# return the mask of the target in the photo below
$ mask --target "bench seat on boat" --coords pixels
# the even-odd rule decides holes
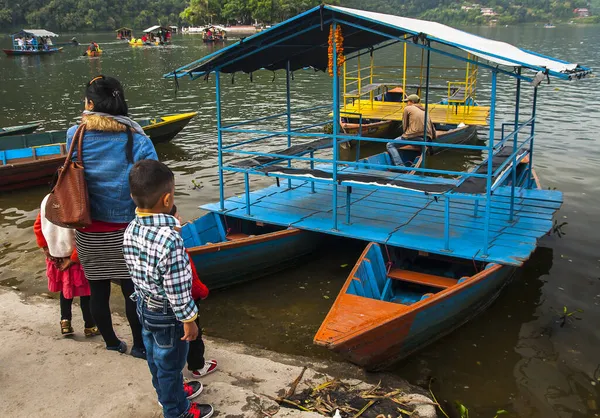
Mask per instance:
[[[243,233],[229,233],[228,235],[227,233],[226,239],[229,241],[237,240],[250,237],[248,236],[250,235]]]
[[[399,280],[442,289],[445,289],[457,284],[457,280],[440,276],[422,273],[406,270],[394,268],[388,273],[388,277],[392,279]]]

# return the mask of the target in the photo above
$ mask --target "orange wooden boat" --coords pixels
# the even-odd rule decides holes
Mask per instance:
[[[390,263],[384,256],[378,243],[369,243],[348,278],[314,339],[315,344],[327,347],[351,362],[368,369],[379,369],[405,357],[456,329],[485,309],[493,302],[512,276],[516,268],[490,263],[475,262],[396,248],[388,248],[393,252]]]

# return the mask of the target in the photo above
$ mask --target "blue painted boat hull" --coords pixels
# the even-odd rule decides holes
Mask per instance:
[[[50,48],[52,49],[29,50],[23,50],[5,49],[3,50],[7,56],[25,56],[42,55],[46,55],[62,51],[62,48]]]
[[[190,231],[190,225],[183,225],[182,234],[187,249],[202,281],[211,289],[216,289],[231,286],[292,267],[297,260],[315,250],[319,242],[319,235],[311,232],[259,224],[255,222],[230,218],[214,213],[210,213],[195,221],[194,231]],[[205,234],[206,240],[199,242],[193,242],[192,235],[200,236]],[[218,225],[211,230],[213,223]],[[218,224],[223,220],[222,227]],[[210,226],[206,228],[207,220]],[[246,234],[239,233],[246,230]]]

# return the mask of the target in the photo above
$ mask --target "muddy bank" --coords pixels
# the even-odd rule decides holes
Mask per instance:
[[[74,337],[64,338],[59,333],[59,309],[56,301],[37,297],[27,297],[15,292],[0,290],[0,381],[0,401],[3,416],[14,417],[48,416],[77,417],[162,417],[146,362],[129,356],[106,351],[100,337],[85,339],[82,334],[83,326],[78,309],[74,307],[74,325],[76,333]],[[284,355],[228,342],[207,338],[207,357],[219,360],[219,371],[202,379],[206,390],[197,400],[212,403],[219,417],[318,417],[318,414],[282,408],[272,399],[284,395],[305,365],[307,369],[298,387],[298,393],[333,378],[347,379],[355,384],[376,383],[381,380],[384,384],[411,393],[425,393],[421,390],[393,376],[382,374],[370,374],[345,363],[317,362],[308,358]],[[115,327],[119,336],[131,343],[131,339],[125,319],[115,314]]]

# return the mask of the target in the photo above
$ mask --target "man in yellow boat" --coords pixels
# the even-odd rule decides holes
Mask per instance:
[[[403,133],[398,139],[418,141],[422,141],[424,136],[425,122],[425,109],[420,103],[420,98],[417,94],[412,94],[407,97],[402,120]],[[389,142],[386,147],[395,165],[405,165],[397,148],[404,145],[398,142]],[[427,141],[435,140],[437,136],[435,128],[428,114],[427,121]]]

